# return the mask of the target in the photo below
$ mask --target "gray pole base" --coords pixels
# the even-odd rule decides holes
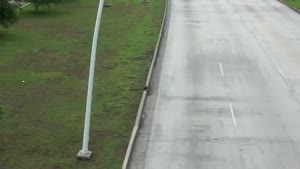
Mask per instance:
[[[82,150],[80,150],[77,155],[77,158],[81,160],[89,160],[90,159],[92,155],[92,151],[88,151],[88,152],[84,154],[83,152],[82,154]]]

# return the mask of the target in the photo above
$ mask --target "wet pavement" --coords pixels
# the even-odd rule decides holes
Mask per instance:
[[[142,124],[129,165],[129,169],[300,169],[300,41],[300,15],[279,2],[275,0],[170,0],[166,30],[157,65],[144,112]]]

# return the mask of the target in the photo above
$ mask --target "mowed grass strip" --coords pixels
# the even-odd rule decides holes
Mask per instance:
[[[290,5],[294,7],[299,10],[300,10],[300,0],[283,0],[286,2]]]
[[[20,21],[9,31],[0,31],[0,106],[4,108],[0,122],[0,166],[4,169],[80,169],[84,168],[95,169],[117,169],[121,168],[122,163],[136,115],[137,109],[152,57],[160,27],[165,1],[153,1],[145,5],[136,0],[113,0],[113,7],[104,9],[101,27],[96,67],[90,142],[90,148],[94,153],[91,161],[78,161],[75,156],[81,147],[84,117],[91,43],[98,4],[98,0],[79,0],[72,3],[63,4],[50,8],[42,8],[38,14],[34,13],[33,7],[29,6],[20,11]]]

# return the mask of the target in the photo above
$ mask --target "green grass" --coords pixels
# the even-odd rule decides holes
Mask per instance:
[[[75,156],[81,147],[85,107],[86,91],[88,75],[91,42],[98,2],[97,0],[79,0],[73,3],[59,5],[54,8],[42,8],[41,12],[37,14],[33,13],[33,6],[28,6],[20,12],[20,21],[8,31],[0,30],[0,106],[4,108],[0,121],[0,164],[3,169],[115,169],[121,168],[122,163],[136,115],[137,109],[157,38],[164,7],[164,0],[152,1],[148,4],[142,4],[137,0],[119,0],[113,1],[113,7],[104,9],[96,67],[90,142],[90,148],[94,153],[91,161],[78,161]]]
[[[300,10],[300,0],[283,0],[285,1],[290,5],[294,7],[295,7],[295,8]]]

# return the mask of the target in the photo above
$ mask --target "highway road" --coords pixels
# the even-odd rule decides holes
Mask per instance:
[[[129,164],[129,169],[300,169],[300,15],[276,0],[170,0],[166,28],[162,46],[144,111],[142,124]]]

